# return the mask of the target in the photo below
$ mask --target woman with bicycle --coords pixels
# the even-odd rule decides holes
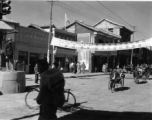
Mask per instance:
[[[40,72],[40,76],[41,80],[40,81],[40,91],[38,95],[36,100],[39,105],[40,103],[40,113],[39,120],[44,120],[57,119],[56,113],[57,111],[57,107],[62,106],[64,103],[64,87],[65,83],[64,81],[64,77],[62,73],[58,68],[58,65],[60,65],[56,62],[54,62],[52,68],[52,69],[47,70],[48,68],[46,70]],[[38,68],[40,71],[42,66],[44,65],[38,64]]]

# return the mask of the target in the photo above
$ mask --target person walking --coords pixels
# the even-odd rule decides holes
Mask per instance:
[[[77,73],[81,73],[81,66],[79,61],[77,64]]]
[[[70,72],[73,72],[73,64],[75,63],[72,62],[69,64]]]
[[[41,79],[40,80],[40,91],[36,99],[36,101],[39,105],[40,103],[40,115],[38,119],[39,120],[52,120],[57,119],[57,114],[56,116],[57,110],[57,108],[62,106],[63,105],[65,100],[64,91],[65,82],[63,74],[58,67],[58,62],[54,62],[52,68],[53,69],[48,69],[47,67],[44,71],[43,67],[42,69],[40,68],[44,66],[37,64],[41,67],[37,67],[41,70],[40,75]]]
[[[74,69],[73,71],[76,75],[77,71],[77,68],[76,61],[73,65],[73,69]]]
[[[83,75],[86,67],[84,61],[81,66],[82,70]]]
[[[38,83],[39,75],[37,63],[34,68],[35,76],[35,83],[39,84]]]
[[[106,68],[105,64],[103,64],[102,69],[102,70],[105,74],[105,66]]]
[[[4,53],[6,57],[6,71],[11,71],[9,70],[14,71],[14,67],[13,64],[14,64],[13,60],[14,62],[13,57],[13,52],[12,39],[10,38],[8,38],[5,45],[4,46]],[[10,62],[10,67],[9,65]]]

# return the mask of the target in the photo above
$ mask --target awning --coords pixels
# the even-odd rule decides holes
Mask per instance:
[[[0,21],[0,31],[2,31],[7,34],[15,33],[19,32],[13,28],[6,23],[2,21]]]

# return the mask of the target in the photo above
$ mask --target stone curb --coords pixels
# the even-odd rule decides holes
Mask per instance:
[[[64,78],[75,78],[84,77],[97,76],[104,75],[108,75],[106,74],[93,74],[95,75],[92,74],[88,75],[78,75],[68,76]]]

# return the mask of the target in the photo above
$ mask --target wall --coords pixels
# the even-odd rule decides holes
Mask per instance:
[[[15,29],[19,32],[16,34],[15,35],[15,60],[19,60],[19,51],[23,51],[28,52],[28,63],[26,65],[26,73],[29,73],[30,65],[30,53],[36,53],[41,57],[42,55],[44,59],[44,53],[47,53],[48,36],[48,33],[42,31],[29,28],[22,26],[20,26]],[[32,67],[31,69],[33,69]]]
[[[118,26],[110,23],[106,21],[103,21],[103,22],[99,24],[96,26],[95,27],[99,29],[100,29],[100,28],[108,31],[108,28],[113,28],[113,33],[117,35],[120,35],[120,28],[118,28]]]

